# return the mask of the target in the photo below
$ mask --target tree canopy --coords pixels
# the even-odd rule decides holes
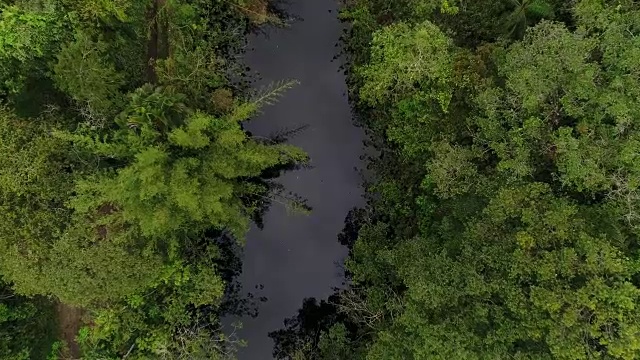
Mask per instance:
[[[360,0],[346,4],[341,16],[352,24],[345,41],[352,100],[381,153],[371,164],[376,171],[369,187],[369,203],[351,240],[346,272],[352,284],[333,297],[334,313],[329,323],[298,316],[306,321],[286,322],[286,332],[275,338],[278,358],[339,359],[634,359],[640,357],[640,295],[638,243],[638,134],[640,75],[640,7],[633,1],[580,0],[571,2],[525,1],[429,2]]]
[[[640,359],[640,160],[640,5],[635,0],[475,0],[353,0],[344,4],[340,17],[350,24],[343,41],[351,100],[378,153],[372,160],[367,205],[350,213],[340,241],[350,249],[344,270],[349,285],[326,300],[306,299],[299,313],[271,335],[275,342],[274,356],[281,359]],[[0,357],[10,359],[81,357],[88,359],[224,359],[232,357],[237,340],[221,332],[220,316],[231,307],[236,261],[228,239],[241,243],[251,221],[257,221],[274,196],[273,176],[307,161],[306,153],[279,139],[257,139],[243,129],[243,122],[292,84],[280,83],[262,93],[252,93],[242,81],[243,65],[235,60],[249,28],[274,18],[263,0],[3,0],[0,9]],[[62,307],[82,309],[81,330],[60,337],[52,327]]]
[[[220,332],[219,314],[228,287],[219,264],[228,262],[218,246],[220,238],[231,236],[241,243],[250,222],[272,197],[269,179],[279,172],[307,161],[301,150],[277,141],[256,140],[243,130],[242,123],[289,84],[253,96],[238,78],[242,78],[242,65],[235,60],[251,21],[243,1],[157,0],[134,1],[108,0],[3,1],[0,10],[0,148],[0,275],[18,296],[44,296],[68,306],[82,307],[88,318],[76,339],[87,359],[225,358],[232,353],[233,343]],[[34,315],[27,301],[0,314],[0,322],[17,322]],[[0,357],[29,358],[29,350],[2,345]],[[66,356],[79,357],[68,342]],[[19,329],[7,337],[21,337]]]

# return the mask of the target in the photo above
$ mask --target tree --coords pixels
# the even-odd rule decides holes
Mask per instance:
[[[54,81],[59,89],[70,96],[78,105],[81,113],[90,123],[96,126],[104,126],[108,119],[115,116],[114,110],[120,107],[116,105],[121,98],[120,87],[124,84],[122,74],[117,72],[113,64],[109,64],[106,55],[108,48],[107,44],[102,41],[94,42],[87,33],[78,32],[74,42],[63,46],[57,57],[57,64],[53,67]]]
[[[0,94],[4,97],[22,92],[28,81],[37,79],[44,76],[42,72],[46,62],[50,60],[60,42],[64,40],[64,33],[63,26],[56,12],[51,9],[36,10],[16,5],[3,5],[0,15],[0,58],[2,62],[0,69],[0,79],[2,86]]]
[[[307,161],[303,151],[278,141],[265,141],[253,138],[242,129],[242,122],[291,84],[286,83],[254,98],[232,80],[240,66],[234,60],[249,22],[235,2],[179,1],[62,0],[18,1],[3,5],[0,21],[0,58],[0,93],[4,104],[0,112],[0,221],[0,272],[17,294],[29,296],[47,295],[69,306],[81,306],[93,323],[78,335],[86,358],[217,358],[233,353],[234,340],[222,336],[218,322],[229,280],[217,264],[223,262],[218,239],[231,237],[241,244],[249,222],[259,216],[272,198],[270,177]],[[73,345],[70,356],[80,357]]]
[[[48,350],[53,340],[52,332],[51,305],[43,299],[29,299],[18,296],[11,291],[9,284],[2,282],[0,292],[0,355],[3,359],[14,360],[24,360],[36,357],[42,358],[48,355]]]
[[[565,8],[548,1],[534,23],[523,24],[524,36],[483,37],[496,30],[485,26],[484,11],[464,6],[448,20],[435,13],[424,14],[419,7],[406,9],[401,18],[380,20],[385,11],[376,1],[359,1],[347,7],[355,25],[348,44],[354,44],[350,77],[358,108],[381,150],[381,156],[371,164],[377,173],[368,189],[371,197],[346,265],[351,288],[339,294],[339,305],[317,332],[328,334],[322,347],[318,342],[288,340],[279,344],[297,344],[289,353],[320,359],[328,349],[367,349],[361,354],[334,353],[334,358],[419,359],[634,359],[640,357],[638,295],[636,183],[637,134],[633,121],[640,109],[633,99],[639,88],[637,42],[639,7],[632,2],[609,3],[588,0],[573,2],[573,16],[562,23],[539,19],[550,15],[565,16]],[[478,41],[459,35],[469,16],[478,16]],[[522,2],[517,10],[518,16],[541,9],[541,2]],[[294,339],[308,337],[304,333],[288,333]],[[369,18],[368,27],[358,23]]]

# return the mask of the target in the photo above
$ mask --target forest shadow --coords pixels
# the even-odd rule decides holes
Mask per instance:
[[[299,354],[300,349],[314,349],[319,346],[321,335],[329,331],[332,326],[339,323],[345,324],[348,333],[356,333],[358,326],[343,310],[347,304],[346,289],[337,286],[332,294],[327,299],[305,298],[297,314],[284,320],[283,327],[277,330],[270,332],[268,336],[274,341],[273,354],[274,359],[289,359],[295,354]],[[337,235],[337,241],[351,252],[362,227],[366,223],[367,213],[364,208],[352,208],[345,218],[343,230]],[[344,266],[339,266],[343,271],[343,287],[350,282],[350,274]]]

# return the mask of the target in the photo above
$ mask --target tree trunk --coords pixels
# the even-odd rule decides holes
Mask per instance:
[[[167,32],[168,28],[168,24],[166,20],[162,24],[163,29],[161,29],[159,12],[165,6],[166,0],[153,0],[148,15],[148,19],[150,23],[151,32],[148,43],[147,54],[147,79],[149,83],[154,84],[158,82],[155,66],[156,61],[161,58],[165,58],[168,54],[168,36]],[[160,34],[162,34],[164,44],[160,44]],[[160,56],[159,51],[162,47],[162,56]]]

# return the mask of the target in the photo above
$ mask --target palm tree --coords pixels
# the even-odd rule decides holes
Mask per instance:
[[[521,38],[530,23],[534,23],[544,18],[548,18],[553,17],[554,12],[553,7],[550,3],[544,0],[509,0],[514,7],[514,8],[506,18],[505,25],[508,37]]]

